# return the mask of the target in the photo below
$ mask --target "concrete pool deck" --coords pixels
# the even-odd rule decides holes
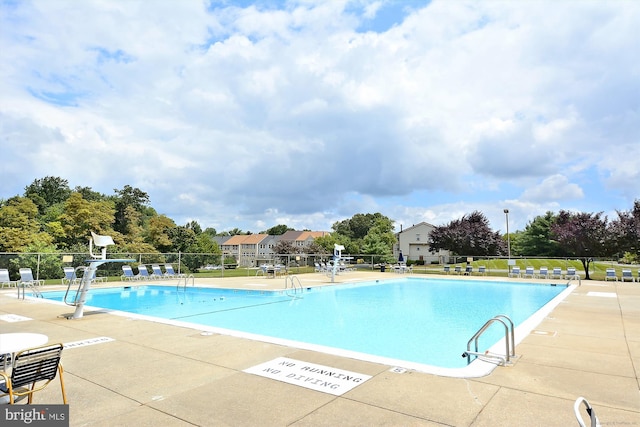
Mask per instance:
[[[84,341],[86,345],[68,346],[63,353],[64,378],[70,407],[70,426],[83,426],[400,426],[577,426],[572,405],[578,396],[585,396],[594,408],[603,426],[640,426],[640,283],[584,281],[580,285],[542,321],[516,348],[517,357],[511,366],[497,368],[488,376],[470,379],[442,377],[413,371],[395,372],[391,366],[219,334],[204,334],[198,330],[87,310],[83,319],[69,320],[61,316],[72,312],[74,308],[32,300],[16,300],[16,289],[0,291],[0,332],[34,332],[48,335],[50,343]],[[368,375],[372,378],[340,396],[333,395],[243,372],[247,368],[283,357]],[[247,277],[218,279],[198,279],[195,284],[244,289],[277,289],[285,286],[282,278]],[[336,277],[336,283],[393,278],[395,273],[350,272]],[[35,403],[61,403],[59,383],[54,382],[36,396]],[[298,275],[304,287],[329,284],[330,279],[320,274]],[[473,280],[498,280],[474,276]],[[19,321],[18,315],[32,320]]]

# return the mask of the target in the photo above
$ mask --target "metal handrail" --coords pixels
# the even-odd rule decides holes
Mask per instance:
[[[483,356],[501,359],[505,364],[510,361],[510,357],[515,357],[515,344],[514,323],[508,316],[501,314],[495,316],[487,321],[470,339],[467,344],[467,350],[462,355],[462,357],[466,357],[469,363],[471,363],[471,355]],[[481,354],[478,350],[478,338],[495,322],[501,323],[505,328],[505,358],[500,355],[494,354],[487,352]],[[475,343],[475,351],[471,351],[471,343]]]
[[[302,298],[297,296],[298,290],[299,290],[301,294],[303,291],[301,283],[298,277],[294,275],[293,276],[289,276],[285,277],[285,293],[289,296],[293,298]],[[289,293],[289,289],[293,290],[293,294]],[[290,281],[291,283],[291,288],[288,285]]]
[[[182,282],[183,278],[184,280],[183,290],[186,290],[187,284],[188,286],[188,281],[191,280],[191,283],[192,287],[195,286],[195,279],[193,274],[189,274],[189,275],[182,278],[178,278],[178,282],[176,286],[176,290],[179,290],[181,282]]]
[[[85,279],[87,275],[87,271],[89,267],[83,266],[79,266],[75,268],[75,275],[77,278],[77,272],[83,269],[83,275],[81,279],[77,282],[78,286],[75,297],[73,298],[72,302],[68,302],[67,299],[72,284],[74,284],[72,279],[69,282],[68,287],[65,293],[63,300],[64,303],[70,306],[76,306],[77,304],[78,296],[80,292],[84,280],[92,280],[88,277]]]
[[[578,286],[581,286],[581,278],[577,273],[576,275],[569,277],[567,282],[567,286],[569,286],[572,280],[573,280],[577,279],[579,283],[578,282]]]
[[[31,291],[33,295],[34,296],[38,298],[43,298],[43,297],[42,293],[38,290],[32,282],[20,282],[17,287],[18,289],[18,299],[20,299],[20,288],[22,288],[22,299],[25,299],[26,295],[26,288],[28,287]]]

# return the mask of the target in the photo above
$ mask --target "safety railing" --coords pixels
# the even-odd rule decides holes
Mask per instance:
[[[297,276],[285,276],[285,292],[287,296],[294,298],[302,298],[303,289],[300,281]]]
[[[189,274],[189,275],[182,277],[178,277],[178,282],[176,286],[176,290],[180,290],[181,285],[182,286],[182,290],[186,290],[186,288],[190,280],[192,288],[194,285],[195,287],[195,279],[193,274]]]
[[[461,356],[467,358],[468,363],[471,363],[471,356],[492,358],[500,360],[504,364],[508,363],[511,357],[515,357],[515,344],[514,323],[508,316],[500,314],[495,316],[486,322],[470,339],[467,344],[467,349]],[[490,326],[496,322],[502,324],[505,329],[505,356],[489,352],[488,350],[484,352],[479,352],[478,343],[479,338]],[[471,349],[472,341],[475,344],[473,352]]]

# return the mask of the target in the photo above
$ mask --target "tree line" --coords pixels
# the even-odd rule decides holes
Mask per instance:
[[[117,245],[109,248],[110,253],[133,254],[157,254],[170,253],[207,254],[207,256],[187,256],[182,260],[192,271],[205,263],[218,261],[221,251],[214,237],[253,233],[236,228],[219,233],[213,228],[202,228],[196,220],[180,226],[164,214],[158,214],[151,204],[149,195],[140,189],[126,185],[109,196],[85,187],[70,188],[67,179],[48,176],[34,181],[25,187],[24,194],[0,200],[0,252],[35,253],[86,253],[88,238],[91,231],[112,236]],[[548,212],[528,223],[524,230],[510,233],[511,252],[513,256],[572,257],[583,259],[586,267],[592,258],[617,256],[627,262],[638,262],[640,250],[640,201],[636,201],[630,211],[617,211],[617,218],[610,221],[601,213]],[[317,239],[312,246],[304,249],[307,254],[332,254],[334,244],[344,245],[345,253],[377,255],[377,261],[391,262],[393,249],[396,239],[393,220],[379,213],[357,214],[350,218],[332,224],[332,233]],[[498,256],[507,254],[506,236],[492,230],[487,219],[482,213],[476,211],[442,226],[436,226],[428,240],[433,252],[444,249],[460,255],[477,256]],[[281,241],[273,251],[278,254],[295,254],[301,250],[289,242]],[[283,223],[258,233],[279,236],[292,229]]]
[[[589,264],[596,258],[614,258],[625,263],[638,263],[640,256],[640,200],[636,200],[632,209],[628,211],[616,211],[617,218],[610,220],[601,213],[570,212],[562,209],[559,213],[548,212],[535,218],[527,224],[524,230],[509,234],[508,240],[511,244],[511,255],[533,257],[560,257],[581,259],[588,280],[589,276]],[[482,213],[476,211],[444,226],[436,227],[429,237],[430,250],[435,251],[441,249],[450,250],[453,254],[473,256],[503,256],[507,255],[507,237],[491,230],[487,219]]]

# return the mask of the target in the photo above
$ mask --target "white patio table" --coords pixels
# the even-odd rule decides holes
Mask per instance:
[[[0,355],[13,354],[26,349],[43,345],[48,342],[48,336],[43,334],[33,333],[5,333],[0,335]],[[7,359],[5,356],[4,361],[4,371],[7,367]]]

